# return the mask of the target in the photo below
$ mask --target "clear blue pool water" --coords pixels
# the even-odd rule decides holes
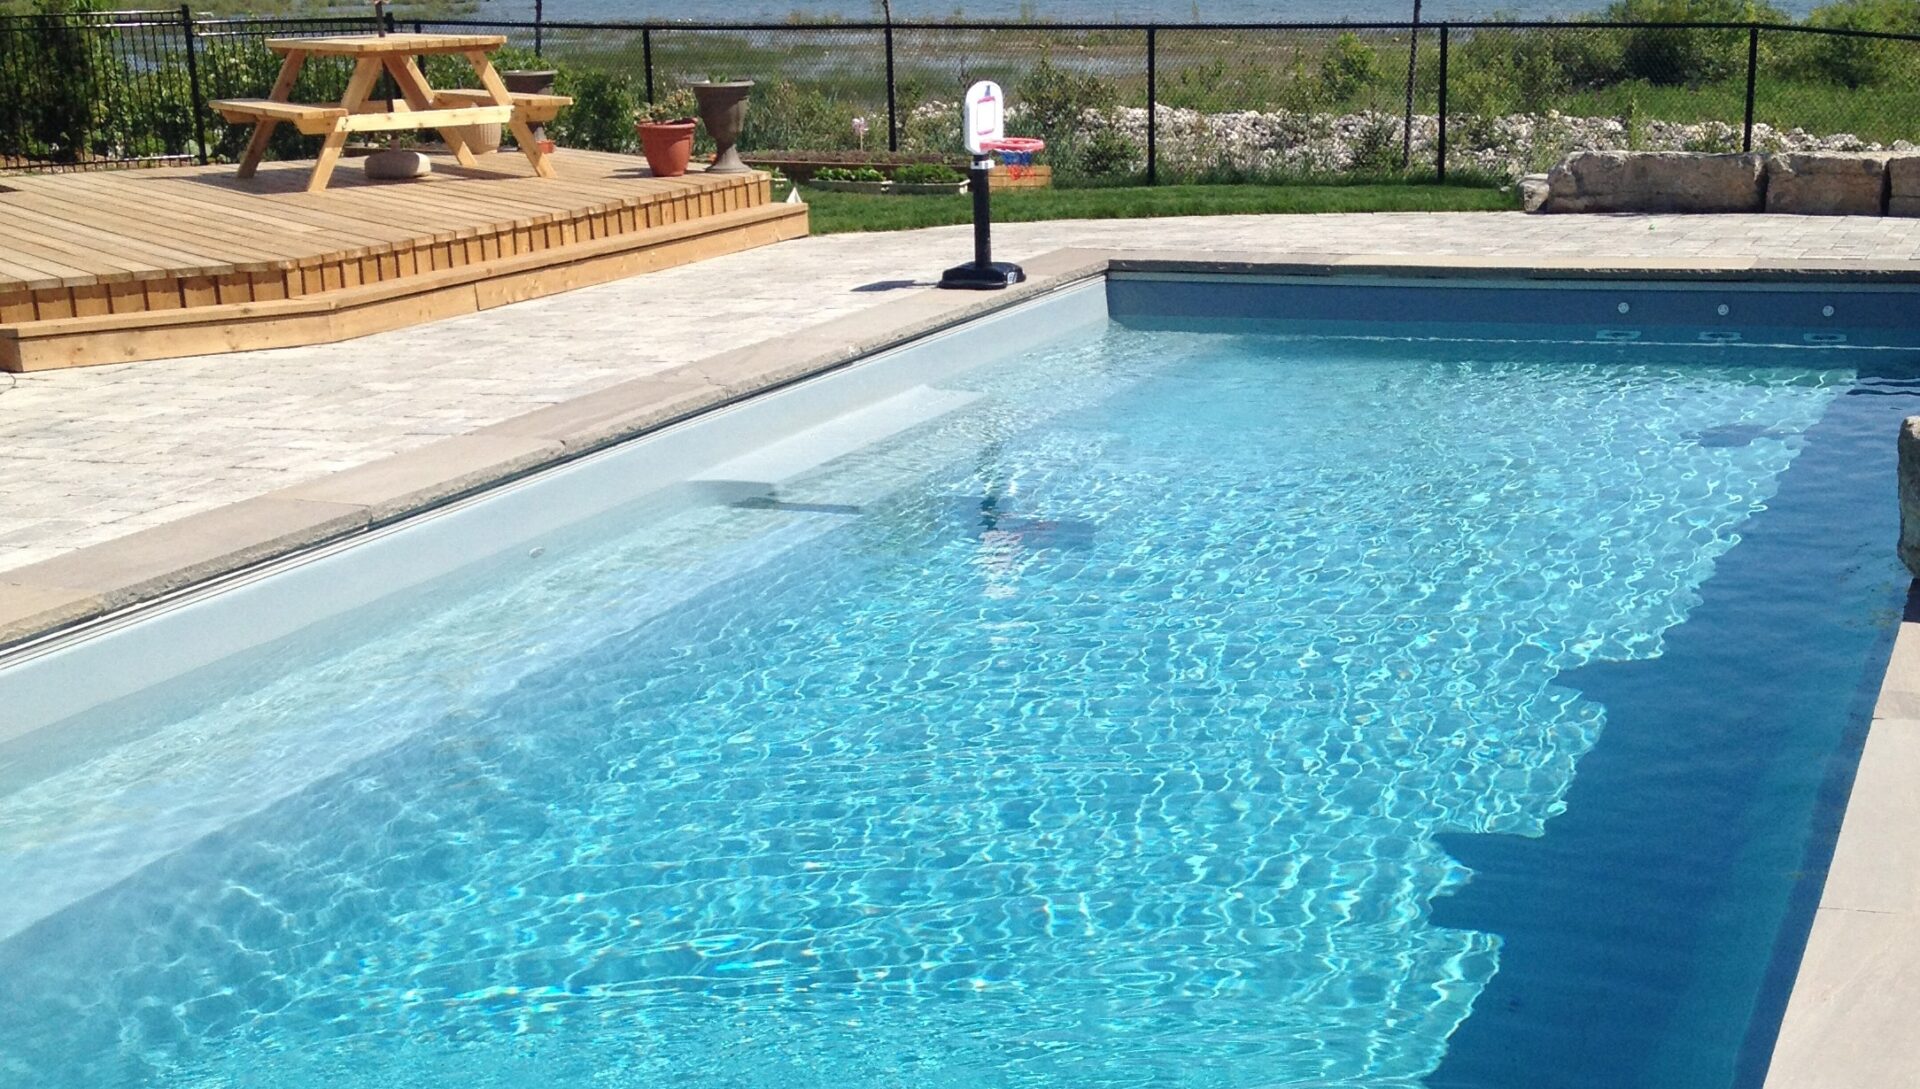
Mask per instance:
[[[1725,1086],[1756,1083],[1907,581],[1891,558],[1893,424],[1916,407],[1911,351],[1455,340],[1443,324],[1354,338],[1309,325],[1214,322],[1205,333],[1144,319],[941,383],[944,415],[751,499],[621,511],[519,555],[0,750],[0,881],[15,905],[0,938],[0,1084],[54,1087],[398,1086],[1087,1087]]]

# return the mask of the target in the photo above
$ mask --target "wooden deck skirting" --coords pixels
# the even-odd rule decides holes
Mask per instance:
[[[0,182],[0,329],[0,370],[23,371],[338,340],[564,290],[806,234],[805,207],[772,204],[765,174],[652,178],[637,157],[563,150],[561,179],[536,179],[519,155],[489,155],[471,172],[438,158],[434,179],[411,184],[367,184],[350,165],[327,193],[301,192],[306,163],[267,164],[253,180],[235,180],[232,166],[16,177]]]

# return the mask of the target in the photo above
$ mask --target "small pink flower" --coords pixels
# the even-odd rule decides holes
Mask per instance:
[[[854,134],[858,137],[862,138],[867,134],[869,127],[867,120],[863,117],[857,116],[852,119],[852,129]]]

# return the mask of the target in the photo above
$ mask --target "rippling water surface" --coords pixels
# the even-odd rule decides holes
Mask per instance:
[[[0,1084],[57,1087],[676,1085],[758,1087],[1417,1086],[1444,1075],[1450,1040],[1504,969],[1498,913],[1441,926],[1432,916],[1474,876],[1442,843],[1551,841],[1589,750],[1609,745],[1609,705],[1562,678],[1582,666],[1656,662],[1827,421],[1864,435],[1892,410],[1848,395],[1873,385],[1844,353],[1581,347],[1112,329],[1103,339],[949,380],[955,412],[784,485],[772,501],[705,505],[666,517],[631,509],[440,591],[393,604],[72,730],[97,745],[8,753],[0,790],[0,884],[19,891],[0,935]],[[1827,528],[1863,575],[1794,616],[1860,632],[1845,661],[1864,662],[1900,586],[1876,518]],[[1859,676],[1835,681],[1803,764],[1833,756]],[[1564,975],[1530,960],[1507,978],[1528,997]],[[1790,848],[1811,819],[1804,797],[1779,818]],[[1792,884],[1767,862],[1763,896],[1785,903]]]

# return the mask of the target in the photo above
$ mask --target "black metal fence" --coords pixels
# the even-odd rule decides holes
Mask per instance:
[[[1900,148],[1920,139],[1920,36],[1765,23],[1146,24],[953,23],[648,24],[388,20],[398,29],[492,31],[507,36],[502,67],[553,67],[576,103],[551,130],[564,145],[631,150],[633,112],[691,113],[687,82],[738,76],[758,80],[744,147],[857,157],[884,152],[951,158],[959,147],[958,97],[971,80],[995,78],[1011,92],[1011,129],[1046,137],[1056,175],[1089,183],[1358,175],[1513,177],[1581,148],[1736,150]],[[62,169],[233,158],[243,136],[207,112],[208,99],[264,95],[279,65],[264,37],[374,30],[371,18],[198,18],[185,6],[180,10],[0,17],[0,169]],[[314,61],[293,92],[298,101],[337,100],[346,78],[345,64]],[[290,157],[311,151],[294,133],[283,133],[274,151]]]

